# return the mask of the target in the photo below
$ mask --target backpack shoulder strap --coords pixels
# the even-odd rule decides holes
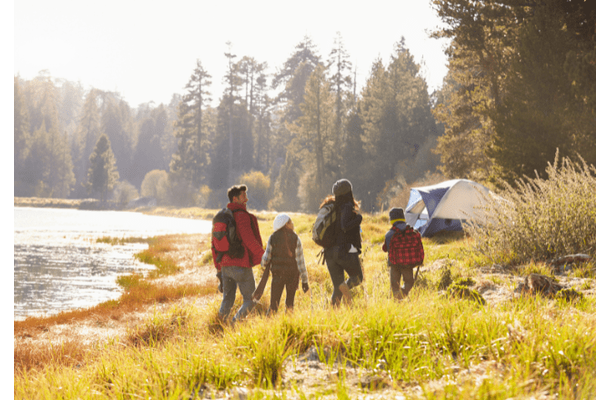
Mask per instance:
[[[408,233],[407,230],[404,231],[400,229],[395,226],[392,226],[392,230],[394,231],[394,234],[392,238],[398,234],[401,235],[406,235]]]

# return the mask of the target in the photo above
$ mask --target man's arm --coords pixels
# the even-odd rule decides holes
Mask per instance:
[[[241,238],[243,246],[253,255],[254,265],[259,264],[262,257],[264,253],[264,250],[261,245],[257,240],[252,230],[252,227],[250,221],[250,215],[246,212],[235,212],[234,217],[236,222],[238,233]]]

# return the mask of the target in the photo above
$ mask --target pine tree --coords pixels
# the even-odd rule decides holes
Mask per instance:
[[[346,115],[346,111],[350,102],[352,85],[351,72],[352,65],[347,52],[344,47],[341,35],[338,31],[334,41],[334,46],[329,56],[328,69],[331,74],[330,79],[331,87],[335,97],[335,125],[334,129],[341,147],[339,152],[343,154],[343,147],[346,142],[343,126]]]
[[[329,172],[329,168],[336,166],[338,153],[335,147],[337,140],[333,133],[335,118],[333,110],[333,100],[330,88],[330,83],[326,77],[326,70],[322,65],[318,65],[311,75],[306,85],[304,100],[300,107],[303,115],[296,122],[293,129],[298,135],[296,140],[313,155],[315,161],[314,168],[315,183],[318,188],[324,188],[324,178]]]
[[[131,111],[128,105],[124,100],[116,98],[112,93],[105,93],[105,106],[102,112],[101,122],[102,132],[105,133],[112,144],[113,152],[116,158],[116,164],[119,175],[127,177],[131,166],[131,161],[134,142],[134,132],[133,119],[131,115]]]
[[[288,211],[290,212],[301,211],[301,203],[298,196],[299,192],[300,177],[302,173],[300,154],[296,147],[296,143],[288,146],[285,163],[281,167],[275,186],[273,199],[270,203],[271,208],[278,211]]]
[[[562,10],[563,2],[556,1],[548,4],[539,4],[520,26],[518,32],[520,40],[515,45],[517,55],[513,59],[507,81],[503,102],[492,116],[496,130],[490,154],[502,169],[502,177],[511,181],[525,175],[535,178],[536,172],[544,178],[547,163],[553,161],[556,151],[573,159],[583,156],[588,163],[595,163],[595,40],[585,40],[574,30],[581,29],[581,24],[570,22],[577,10],[570,9],[570,14]],[[589,62],[580,63],[581,72],[573,73],[578,53],[583,54],[583,61],[590,54]],[[590,22],[583,16],[583,23]],[[583,97],[576,94],[585,93]],[[580,90],[574,90],[578,85]]]
[[[73,170],[73,166],[68,138],[66,133],[53,129],[48,132],[49,138],[49,146],[50,156],[49,163],[47,167],[46,181],[50,188],[49,197],[60,198],[66,198],[71,194],[71,189],[75,182],[75,178]]]
[[[136,187],[140,187],[143,179],[148,172],[155,169],[164,170],[168,166],[164,163],[163,156],[163,151],[161,145],[161,141],[165,131],[167,120],[167,114],[162,104],[151,112],[149,117],[143,120],[140,125],[140,131],[137,144],[135,148],[132,166],[130,170],[130,180]]]
[[[347,137],[343,152],[343,163],[341,166],[341,176],[350,181],[354,187],[364,188],[360,192],[359,198],[362,202],[361,206],[365,209],[371,210],[370,206],[374,203],[376,193],[372,193],[368,188],[368,180],[367,178],[369,166],[364,161],[367,156],[364,147],[363,139],[364,133],[362,115],[360,108],[360,102],[358,102],[348,115],[345,129]]]
[[[435,122],[431,112],[430,101],[425,81],[418,75],[419,67],[408,50],[404,48],[404,38],[396,44],[394,52],[386,69],[379,59],[374,64],[363,91],[360,103],[363,132],[362,139],[367,156],[364,162],[367,166],[361,175],[368,182],[364,185],[373,193],[380,193],[390,180],[396,180],[398,172],[397,166],[402,162],[413,163],[430,138],[437,136]],[[422,176],[426,171],[421,171]]]
[[[267,174],[271,165],[271,153],[278,143],[271,141],[271,114],[272,100],[268,94],[267,76],[265,71],[267,67],[267,63],[257,64],[256,74],[256,78],[253,83],[253,89],[252,93],[253,105],[251,109],[255,119],[253,132],[255,136],[255,159],[254,164],[256,168]]]
[[[430,108],[426,85],[422,79],[416,76],[418,68],[408,50],[402,50],[398,45],[396,52],[393,56],[387,70],[383,65],[380,60],[375,63],[362,95],[362,118],[364,123],[365,137],[365,145],[368,153],[374,161],[374,168],[378,174],[378,180],[387,181],[393,177],[394,167],[398,161],[415,156],[427,137],[436,133],[435,125]]]
[[[445,128],[445,134],[440,138],[437,149],[443,163],[441,170],[449,177],[466,177],[477,180],[493,180],[497,177],[512,180],[524,174],[534,177],[535,171],[544,175],[546,163],[553,160],[556,148],[560,148],[562,153],[573,156],[577,153],[583,155],[588,162],[595,162],[595,2],[554,0],[543,2],[524,2],[513,0],[476,2],[461,0],[434,0],[435,9],[448,27],[434,33],[433,37],[451,38],[452,42],[446,51],[449,58],[449,78],[446,82],[444,98],[435,109],[435,114]]]
[[[81,113],[78,126],[72,144],[72,157],[74,161],[76,183],[75,190],[77,198],[85,196],[84,188],[84,184],[86,180],[89,163],[89,157],[93,150],[101,134],[100,119],[100,114],[98,104],[98,91],[92,88],[87,95]]]
[[[524,15],[524,4],[515,8],[510,1],[495,1],[475,2],[464,0],[433,0],[433,6],[447,27],[434,32],[431,37],[451,39],[451,45],[447,47],[446,53],[449,58],[449,75],[451,79],[445,82],[453,86],[451,95],[446,96],[446,101],[434,110],[436,118],[445,125],[445,133],[440,139],[436,151],[441,157],[442,165],[440,169],[445,176],[465,178],[481,181],[492,178],[497,173],[497,165],[489,155],[489,150],[495,133],[495,126],[489,117],[502,102],[506,76],[516,37],[516,30]]]
[[[67,133],[68,138],[72,141],[75,135],[79,120],[79,117],[83,103],[84,95],[85,91],[80,82],[74,83],[64,79],[58,81],[62,83],[59,91],[60,95],[59,110],[59,117],[60,125]]]
[[[224,54],[228,61],[228,69],[224,79],[228,86],[225,88],[224,95],[226,102],[228,111],[227,124],[228,150],[228,168],[226,172],[227,180],[232,180],[235,174],[234,170],[235,160],[235,134],[233,126],[233,119],[234,107],[242,82],[241,78],[238,73],[237,64],[232,60],[237,56],[231,52],[232,46],[230,41],[226,43],[229,51]]]
[[[59,94],[51,79],[46,73],[29,82],[29,112],[31,117],[30,126],[34,129],[31,148],[25,163],[26,167],[24,171],[26,184],[29,188],[29,192],[38,197],[47,197],[64,198],[70,195],[71,187],[74,183],[73,165],[67,135],[59,123],[58,103]]]
[[[303,40],[296,46],[296,49],[289,59],[285,62],[272,81],[272,89],[277,89],[283,86],[283,88],[278,95],[276,101],[284,104],[285,109],[282,118],[284,122],[293,122],[302,115],[299,106],[303,101],[305,90],[305,86],[310,75],[320,62],[320,58],[316,51],[316,47],[308,36],[305,36]]]
[[[231,185],[241,174],[250,170],[253,166],[254,145],[251,125],[249,121],[250,115],[247,111],[244,103],[231,104],[230,96],[225,93],[217,109],[216,130],[215,142],[211,157],[212,165],[210,187],[216,189]],[[234,144],[231,151],[231,136]],[[232,153],[232,157],[228,156]]]
[[[489,118],[481,114],[479,106],[486,101],[486,91],[479,86],[459,84],[456,75],[462,75],[450,69],[444,80],[439,99],[433,110],[433,114],[444,127],[444,134],[438,138],[438,144],[433,151],[440,156],[441,164],[439,168],[443,175],[449,179],[466,178],[477,181],[483,181],[492,174],[495,168],[493,160],[489,157],[488,152],[491,143],[490,139],[494,133],[494,129]]]
[[[88,172],[88,178],[85,185],[90,195],[99,195],[100,201],[106,201],[108,193],[112,191],[119,179],[119,174],[116,167],[116,163],[114,155],[112,151],[110,140],[106,134],[102,134],[99,139],[90,158],[90,166]]]
[[[28,194],[27,189],[24,185],[25,175],[24,177],[26,159],[27,159],[31,144],[31,135],[29,129],[29,119],[27,106],[19,82],[19,78],[15,75],[14,80],[14,168],[15,196],[23,196]]]
[[[45,181],[48,170],[49,160],[50,156],[47,131],[44,121],[42,121],[42,124],[32,132],[32,143],[29,149],[28,156],[24,163],[23,176],[23,180],[26,196],[43,197],[48,197],[48,186]]]
[[[173,155],[170,164],[170,170],[171,174],[182,179],[196,191],[204,182],[207,174],[206,170],[209,164],[209,151],[212,126],[208,113],[210,98],[209,86],[211,85],[211,77],[202,66],[201,62],[197,59],[197,65],[186,86],[187,94],[183,96],[178,106],[177,118],[174,128],[174,134],[176,138],[176,151]]]

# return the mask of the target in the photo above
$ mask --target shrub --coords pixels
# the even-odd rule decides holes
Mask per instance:
[[[120,181],[114,189],[114,200],[121,205],[126,205],[130,201],[139,197],[138,191],[134,186],[129,183],[125,181]]]
[[[140,192],[142,196],[155,198],[159,204],[167,204],[168,179],[168,175],[166,171],[160,170],[152,170],[146,174],[142,182]]]
[[[445,289],[452,284],[453,280],[452,279],[451,272],[450,268],[446,267],[444,267],[441,271],[441,275],[439,279],[439,281],[437,285],[438,290],[443,290]]]
[[[447,289],[447,294],[454,298],[458,298],[471,300],[476,302],[481,305],[485,305],[486,303],[485,299],[474,289],[471,289],[466,286],[457,284],[454,281]]]
[[[521,263],[533,260],[546,260],[562,255],[580,253],[588,253],[594,257],[596,246],[596,170],[594,166],[586,164],[581,157],[581,165],[576,165],[567,158],[563,158],[560,164],[558,153],[554,163],[547,167],[548,180],[544,180],[539,177],[522,179],[516,182],[516,187],[512,187],[503,181],[505,189],[500,195],[502,199],[491,204],[485,211],[488,218],[486,224],[465,227],[466,231],[474,238],[474,250],[495,263]]]
[[[570,289],[562,289],[557,292],[555,296],[558,299],[562,299],[566,301],[580,300],[584,297],[583,294],[572,288],[568,288]]]
[[[245,184],[248,188],[249,207],[253,209],[262,210],[267,210],[270,197],[270,178],[259,171],[251,171],[251,172],[242,174],[238,180],[240,184]]]
[[[169,315],[159,315],[155,313],[145,325],[137,328],[128,335],[127,342],[135,346],[151,346],[166,341],[176,334],[179,329],[184,326],[190,317],[189,311],[183,308],[174,308]]]
[[[470,277],[465,277],[467,278],[461,277],[456,279],[455,279],[453,283],[456,285],[465,286],[470,287],[468,286],[473,286],[477,283]]]
[[[197,205],[200,207],[205,208],[211,195],[212,191],[207,185],[202,185],[199,189],[198,193],[197,194]]]

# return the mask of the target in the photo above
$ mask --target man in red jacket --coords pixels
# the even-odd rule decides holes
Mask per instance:
[[[255,289],[255,283],[252,266],[260,264],[264,251],[257,218],[246,210],[246,205],[248,201],[246,185],[235,185],[228,189],[229,202],[227,206],[233,213],[236,224],[237,236],[241,241],[245,251],[242,258],[232,258],[227,254],[223,255],[218,266],[221,270],[221,274],[223,290],[223,298],[218,315],[223,319],[227,318],[235,302],[236,290],[238,286],[243,297],[243,304],[233,319],[233,322],[245,317],[255,304],[252,299],[252,295]]]

